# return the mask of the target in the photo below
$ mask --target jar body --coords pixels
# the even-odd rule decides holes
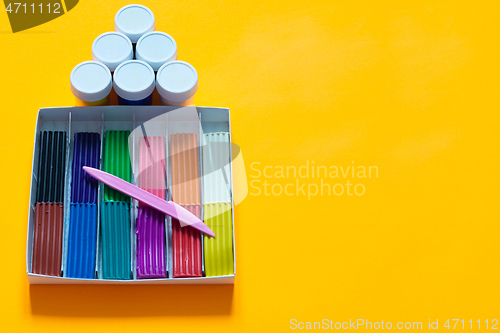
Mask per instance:
[[[145,62],[138,60],[130,60],[119,65],[114,72],[113,77],[113,86],[118,98],[118,105],[152,105],[153,96],[152,96],[155,89],[155,75],[153,70],[150,65]]]
[[[194,95],[189,98],[189,99],[181,101],[173,101],[166,98],[164,98],[160,93],[160,99],[161,105],[172,106],[187,106],[194,105]]]
[[[75,106],[94,106],[109,105],[110,101],[110,93],[112,89],[112,78],[108,67],[103,63],[95,61],[85,61],[74,67],[70,75],[70,88],[75,97]]]
[[[123,33],[130,39],[133,44],[136,44],[140,37],[148,32],[155,31],[155,19],[154,15],[150,9],[142,5],[132,4],[121,8],[115,15],[114,23],[115,31]]]
[[[159,68],[156,77],[156,89],[160,96],[161,105],[180,106],[188,106],[194,104],[194,97],[198,87],[198,76],[194,67],[188,63],[183,61],[174,60],[166,63]]]
[[[100,62],[107,66],[112,74],[118,65],[133,58],[134,53],[131,41],[126,35],[118,32],[106,32],[97,37],[92,44],[92,57],[94,61]]]
[[[132,100],[128,100],[124,98],[123,98],[118,95],[118,104],[121,105],[152,105],[153,98],[151,93],[149,96],[143,99],[134,101]]]
[[[110,104],[110,96],[109,93],[106,97],[100,100],[91,102],[85,101],[82,100],[75,96],[76,106],[106,106]]]
[[[177,59],[177,45],[174,39],[169,35],[163,32],[154,31],[144,34],[138,41],[135,53],[136,59],[144,61],[150,65],[156,73],[163,64]]]

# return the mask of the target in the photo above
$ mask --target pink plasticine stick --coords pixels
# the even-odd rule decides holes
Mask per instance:
[[[83,166],[84,171],[96,179],[104,183],[112,188],[136,199],[188,225],[214,238],[215,234],[198,218],[193,214],[184,208],[172,201],[166,201],[156,196],[145,191],[134,185],[106,172],[91,167]]]

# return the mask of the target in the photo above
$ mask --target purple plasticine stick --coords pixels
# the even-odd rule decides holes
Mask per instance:
[[[76,133],[74,137],[74,144],[72,172],[71,203],[97,203],[98,181],[83,171],[82,166],[87,165],[95,168],[99,168],[100,144],[100,135],[97,133],[82,133]]]
[[[136,228],[137,240],[137,275],[138,279],[166,278],[165,259],[165,215],[153,208],[144,206],[138,208],[137,229]]]
[[[199,230],[209,236],[215,237],[215,234],[196,216],[184,208],[172,201],[166,201],[141,189],[140,188],[104,171],[84,166],[83,169],[93,177],[111,187],[152,207],[180,221],[189,226]]]

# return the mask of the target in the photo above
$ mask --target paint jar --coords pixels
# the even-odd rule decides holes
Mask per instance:
[[[138,60],[129,60],[119,65],[115,70],[113,76],[113,87],[118,96],[118,101],[120,105],[152,105],[152,96],[155,86],[155,74],[151,66],[145,62]]]
[[[154,15],[150,9],[144,6],[136,4],[132,4],[121,8],[117,13],[115,17],[115,31],[125,34],[131,41],[134,46],[142,35],[148,32],[155,30],[155,20]]]
[[[185,61],[174,61],[168,62],[161,66],[157,73],[156,87],[160,96],[161,105],[182,106],[193,105],[194,97],[198,87],[198,76],[194,67]]]
[[[110,71],[107,66],[99,62],[93,61],[87,61],[79,64],[73,69],[70,75],[70,86],[72,91],[76,98],[76,106],[90,106],[109,105],[109,95],[112,88],[112,80]]]
[[[156,73],[164,63],[178,59],[177,58],[177,46],[175,40],[169,35],[163,32],[154,31],[144,34],[138,41],[136,47],[136,58],[149,64]]]
[[[125,61],[133,59],[133,50],[131,40],[125,35],[118,32],[106,32],[97,37],[92,44],[92,56],[93,60],[98,61],[104,64],[113,72],[119,64]]]

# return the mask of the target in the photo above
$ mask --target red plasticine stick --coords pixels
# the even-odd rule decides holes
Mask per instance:
[[[194,214],[200,217],[200,193],[198,152],[197,135],[194,133],[181,133],[170,135],[171,149],[171,161],[172,195],[174,200]],[[173,277],[198,277],[202,276],[201,240],[200,233],[195,230],[185,230],[177,220],[172,220],[173,263]]]
[[[181,227],[178,220],[172,219],[172,232],[173,254],[173,278],[190,277],[202,277],[202,268],[200,232],[194,229]],[[182,206],[198,217],[200,217],[200,205],[191,205],[187,206]]]
[[[35,207],[35,224],[33,248],[33,254],[32,273],[39,274],[54,276],[61,276],[62,241],[63,227],[63,203],[37,203]]]

